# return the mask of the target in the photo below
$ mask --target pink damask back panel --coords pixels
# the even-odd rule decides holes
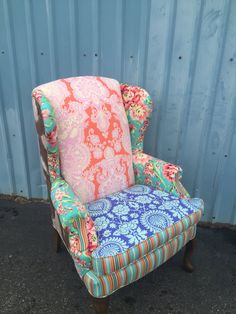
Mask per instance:
[[[120,190],[134,184],[134,178],[130,137],[128,123],[121,95],[120,86],[116,80],[100,77],[76,77],[56,81],[42,85],[37,88],[49,101],[53,107],[55,112],[58,136],[58,141],[62,176],[68,182],[75,193],[80,196],[83,202],[88,202]]]

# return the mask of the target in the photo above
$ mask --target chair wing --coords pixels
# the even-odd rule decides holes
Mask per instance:
[[[128,120],[130,131],[131,140],[133,156],[133,165],[135,177],[135,184],[144,184],[152,186],[164,191],[183,198],[189,197],[189,194],[180,182],[182,175],[182,169],[178,166],[166,162],[143,153],[143,147],[144,133],[148,126],[152,111],[152,103],[150,95],[142,88],[125,84],[121,84],[121,90],[124,104]]]
[[[148,126],[151,115],[152,109],[152,101],[150,96],[145,90],[141,88],[136,86],[132,86],[125,84],[121,84],[120,86],[124,105],[126,112],[130,130],[131,143],[132,147],[132,152],[134,153],[143,151],[143,144],[144,134]]]

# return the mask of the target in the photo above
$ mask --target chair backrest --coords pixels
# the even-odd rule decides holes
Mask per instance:
[[[55,173],[50,173],[50,175],[55,177],[61,174],[71,187],[75,193],[80,197],[83,202],[88,202],[120,190],[134,184],[134,176],[132,162],[132,152],[128,122],[122,98],[120,84],[116,80],[100,77],[76,77],[54,81],[37,87],[33,92],[33,97],[38,106],[35,112],[39,110],[43,121],[46,136],[44,139],[44,134],[40,134],[42,144],[47,151],[48,157],[48,164],[44,166],[45,170],[51,167]]]
[[[143,143],[144,133],[147,128],[152,109],[152,102],[148,93],[142,88],[125,84],[119,84],[116,80],[99,77],[75,77],[54,81],[37,87],[32,91],[33,101],[33,106],[40,147],[42,165],[49,189],[52,181],[57,177],[62,176],[69,183],[76,194],[85,202],[91,201],[134,184],[134,177],[132,163],[132,153],[143,152]]]

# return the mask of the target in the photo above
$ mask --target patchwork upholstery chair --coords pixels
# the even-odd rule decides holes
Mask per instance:
[[[96,313],[106,313],[108,305],[108,296],[117,290],[141,278],[165,262],[187,244],[184,257],[184,268],[188,271],[194,270],[191,261],[197,224],[201,218],[203,210],[203,202],[199,199],[191,199],[188,193],[180,183],[182,172],[180,167],[149,156],[143,152],[143,140],[152,109],[152,100],[144,89],[120,83],[112,79],[101,77],[75,77],[55,81],[39,86],[33,90],[33,106],[40,147],[42,164],[47,183],[52,212],[52,220],[56,236],[56,249],[58,249],[62,240],[73,259],[79,275],[93,297]]]

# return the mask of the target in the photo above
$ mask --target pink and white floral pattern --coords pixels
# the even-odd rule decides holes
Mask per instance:
[[[75,78],[64,79],[45,84],[37,88],[48,100],[54,108],[56,119],[57,130],[52,130],[49,136],[50,145],[53,146],[56,135],[58,143],[60,158],[60,166],[62,175],[76,194],[80,197],[83,202],[88,202],[121,190],[134,184],[134,177],[132,161],[132,153],[129,128],[120,90],[120,84],[116,80],[98,77],[77,77]],[[138,118],[143,119],[146,111],[139,108],[133,112]],[[48,113],[45,109],[41,114],[46,117]]]

